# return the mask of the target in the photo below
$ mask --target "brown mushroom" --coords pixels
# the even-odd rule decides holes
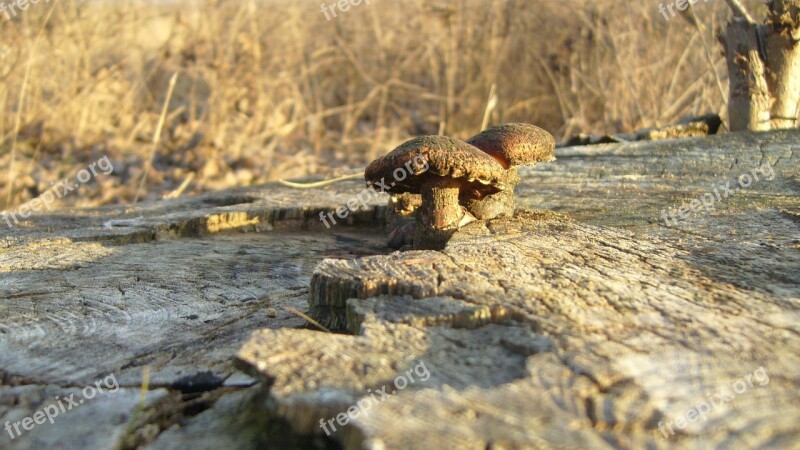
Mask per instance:
[[[486,153],[460,140],[442,136],[425,136],[410,140],[386,155],[370,163],[365,172],[366,183],[391,194],[408,192],[421,194],[422,202],[416,214],[416,229],[414,233],[414,248],[441,249],[455,230],[472,218],[459,203],[459,194],[464,190],[472,198],[480,198],[508,189],[502,166]]]
[[[505,169],[515,166],[531,166],[538,162],[554,161],[555,140],[551,134],[544,130],[531,124],[517,123],[510,123],[491,127],[472,137],[467,142],[495,158]]]
[[[484,220],[513,215],[514,209],[514,198],[513,189],[519,181],[517,165],[533,166],[538,162],[554,161],[555,141],[551,134],[544,130],[533,125],[521,123],[510,123],[489,128],[470,138],[467,142],[493,157],[507,170],[504,176],[504,183],[511,186],[511,189],[491,195],[478,198],[471,197],[466,193],[462,193],[460,200],[467,210],[478,219]]]

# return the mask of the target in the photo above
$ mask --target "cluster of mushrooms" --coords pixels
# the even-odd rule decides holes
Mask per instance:
[[[389,224],[393,228],[389,237],[389,246],[393,248],[442,249],[457,229],[473,221],[512,216],[514,212],[514,188],[520,180],[516,166],[532,166],[539,162],[554,161],[555,140],[548,132],[530,124],[510,123],[489,128],[465,141],[443,136],[422,136],[406,142],[388,154],[371,162],[364,173],[368,186],[380,187],[391,195]],[[398,170],[412,172],[398,177]]]

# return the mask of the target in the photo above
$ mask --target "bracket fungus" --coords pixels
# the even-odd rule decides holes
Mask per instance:
[[[477,199],[510,189],[504,169],[497,160],[475,147],[457,139],[441,136],[423,136],[408,141],[386,155],[370,163],[364,173],[368,185],[382,187],[388,194],[413,193],[421,194],[422,203],[417,211],[413,242],[414,248],[427,249],[441,249],[458,228],[474,219],[458,201],[462,194]]]
[[[533,125],[521,123],[510,123],[491,127],[472,137],[467,142],[496,159],[501,166],[506,170],[504,181],[511,188],[482,198],[472,198],[462,195],[461,202],[472,215],[481,220],[487,220],[499,217],[513,215],[514,209],[514,195],[513,190],[520,180],[516,166],[533,166],[538,162],[554,161],[555,140],[551,134],[544,130]]]

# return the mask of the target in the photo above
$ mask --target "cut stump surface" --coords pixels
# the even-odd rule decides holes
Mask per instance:
[[[335,440],[346,448],[796,448],[800,431],[800,131],[557,149],[557,162],[519,171],[518,212],[513,218],[471,224],[459,231],[443,251],[389,252],[384,246],[385,196],[377,196],[327,230],[318,217],[350,202],[365,187],[356,181],[305,191],[270,185],[131,206],[67,211],[35,217],[3,230],[0,263],[0,423],[20,421],[45,405],[49,397],[70,395],[112,373],[120,383],[119,400],[104,395],[12,439],[0,429],[1,448],[35,448],[52,441],[64,446],[186,448],[202,442],[239,448],[287,447],[324,448]],[[294,310],[306,311],[325,325],[347,333],[333,334],[306,328]],[[730,180],[734,181],[709,210],[691,205]],[[684,206],[695,211],[667,226],[663,216]],[[142,400],[137,393],[145,377],[151,393]],[[739,185],[743,173],[760,179]],[[333,432],[327,439],[320,420]]]

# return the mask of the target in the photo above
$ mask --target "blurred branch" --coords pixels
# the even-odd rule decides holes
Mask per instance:
[[[747,23],[752,24],[756,23],[754,19],[750,15],[740,1],[741,0],[726,0],[726,2],[733,12],[735,16],[744,19]]]

